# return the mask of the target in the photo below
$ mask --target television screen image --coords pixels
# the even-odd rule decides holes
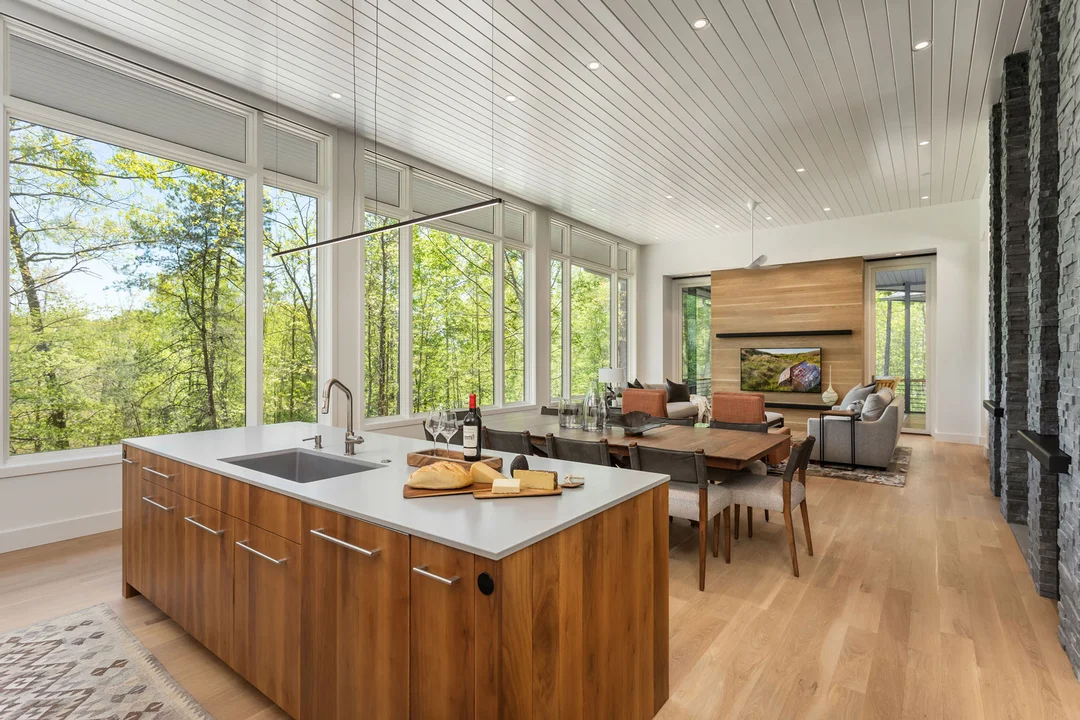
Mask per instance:
[[[742,391],[816,393],[821,391],[821,348],[742,348],[740,353],[741,369],[741,387]]]

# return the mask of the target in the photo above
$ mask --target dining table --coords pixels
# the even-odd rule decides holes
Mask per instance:
[[[619,427],[610,427],[600,431],[561,427],[557,415],[525,415],[516,413],[485,417],[485,423],[492,429],[506,431],[529,431],[534,448],[544,451],[547,433],[566,439],[590,441],[607,440],[610,454],[619,459],[628,458],[630,443],[667,450],[690,451],[704,450],[707,466],[727,470],[742,470],[752,463],[763,458],[774,449],[790,443],[790,434],[770,432],[766,433],[676,425],[665,425],[647,430],[641,435],[628,435]]]

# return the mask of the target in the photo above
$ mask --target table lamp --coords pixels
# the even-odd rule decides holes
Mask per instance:
[[[598,380],[607,386],[606,399],[609,406],[611,406],[616,396],[617,389],[621,389],[625,383],[626,377],[626,373],[625,368],[600,368],[598,375]]]

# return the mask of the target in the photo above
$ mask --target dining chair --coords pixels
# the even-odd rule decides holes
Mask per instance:
[[[763,433],[769,432],[770,424],[764,421],[747,423],[739,422],[726,422],[710,420],[710,428]],[[734,535],[735,539],[739,539],[739,531],[741,511],[741,505],[736,505],[735,510]],[[753,508],[747,506],[747,532],[748,538],[752,538]],[[714,472],[714,478],[722,482],[727,471],[719,471],[720,478]],[[771,451],[765,460],[770,463],[774,460],[776,451]],[[790,435],[790,428],[784,428],[774,431],[778,433]],[[757,467],[759,474],[767,474],[767,468]],[[769,509],[764,510],[765,521],[769,523]]]
[[[714,557],[718,557],[719,547],[719,518],[722,513],[725,536],[725,563],[731,563],[730,509],[732,494],[726,486],[710,484],[704,451],[673,451],[638,445],[633,441],[629,446],[631,469],[649,472],[663,473],[670,476],[668,491],[668,512],[669,516],[698,522],[699,566],[699,591],[705,591],[706,556],[708,543],[708,524],[711,518],[713,525],[712,552]]]
[[[552,459],[563,460],[601,465],[610,467],[612,463],[606,438],[602,438],[598,441],[586,441],[561,438],[548,433],[545,439],[547,456]]]
[[[743,472],[727,476],[724,485],[732,492],[732,501],[736,507],[736,523],[738,518],[737,509],[740,504],[783,512],[794,576],[799,578],[799,572],[792,517],[792,510],[797,506],[801,509],[808,554],[814,556],[806,500],[806,469],[816,438],[809,435],[789,459],[782,477]],[[751,522],[748,518],[748,536]]]
[[[559,412],[558,408],[554,408],[546,406],[541,406],[540,411],[541,416],[558,416]]]
[[[526,430],[522,432],[494,430],[484,425],[482,431],[484,448],[495,451],[529,455],[533,455],[533,449],[530,432]]]
[[[717,421],[728,423],[765,423],[770,426],[783,427],[783,416],[765,411],[764,393],[732,392],[715,391],[712,397],[712,418]],[[788,457],[791,449],[787,446],[781,446],[771,451],[766,458],[768,464],[777,465]]]

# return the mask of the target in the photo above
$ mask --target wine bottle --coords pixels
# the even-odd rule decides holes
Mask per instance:
[[[481,457],[481,433],[482,421],[477,407],[476,394],[469,394],[469,410],[464,417],[462,425],[463,431],[463,453],[465,461],[478,462]]]

